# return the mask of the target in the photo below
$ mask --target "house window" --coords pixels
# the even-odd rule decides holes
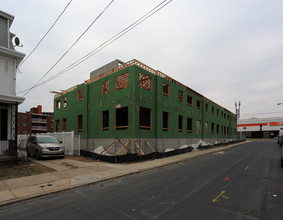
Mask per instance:
[[[230,129],[231,128],[227,127],[227,135],[231,134],[230,133]]]
[[[205,105],[206,112],[208,112],[208,104]]]
[[[192,127],[193,123],[192,118],[187,118],[187,131],[188,133],[192,133]]]
[[[217,116],[219,116],[219,109],[217,109]]]
[[[197,103],[197,109],[201,109],[201,101],[199,100],[198,99],[196,105]]]
[[[77,131],[80,132],[82,131],[83,127],[83,121],[82,123],[83,119],[82,121],[83,117],[82,115],[78,115],[77,118]]]
[[[165,96],[169,96],[169,85],[168,84],[163,82],[163,95]]]
[[[181,132],[183,131],[183,118],[180,114],[178,117],[178,131]]]
[[[208,122],[205,122],[205,133],[208,134]]]
[[[212,114],[214,114],[214,107],[212,105]]]
[[[141,73],[140,72],[139,78],[140,84],[140,88],[142,88],[146,90],[151,91],[152,89],[152,78],[149,76],[145,74]]]
[[[63,100],[63,107],[66,107],[67,105],[67,97],[64,97]]]
[[[78,102],[83,100],[83,89],[79,89],[81,90],[78,90],[77,94],[77,98]]]
[[[163,129],[164,131],[168,131],[169,129],[169,113],[167,112],[163,112]]]
[[[105,110],[107,111],[102,111],[102,129],[103,131],[108,130],[109,130],[109,110]]]
[[[66,132],[66,128],[67,124],[66,125],[67,121],[66,119],[67,118],[63,119],[63,131]]]
[[[183,91],[179,90],[178,95],[178,100],[181,102],[183,102]]]
[[[151,109],[143,107],[140,107],[139,120],[140,120],[139,123],[139,128],[142,129],[147,130],[151,130]]]
[[[58,132],[60,131],[60,120],[56,120],[55,123],[55,131]]]
[[[213,122],[212,124],[211,122],[211,134],[214,134],[214,128],[215,130],[214,126],[215,127]]]
[[[107,81],[103,81],[102,84],[102,94],[105,95],[103,94],[108,94],[109,92],[109,80],[105,80]]]
[[[128,87],[128,80],[129,76],[128,78],[129,74],[127,73],[123,73],[125,74],[122,74],[118,76],[115,77],[115,90],[118,90],[123,89]]]
[[[55,107],[56,109],[60,109],[60,104],[61,104],[60,100],[57,100],[55,103]]]
[[[219,124],[217,124],[216,129],[216,133],[219,134]]]
[[[202,121],[198,120],[196,122],[196,130],[197,134],[201,134],[201,122]]]
[[[128,107],[121,107],[123,108],[119,108],[115,109],[115,129],[118,130],[127,129],[128,127]]]
[[[193,102],[193,98],[191,96],[187,95],[187,104],[191,106],[192,106]]]

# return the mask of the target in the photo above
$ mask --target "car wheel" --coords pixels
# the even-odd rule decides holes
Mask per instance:
[[[35,157],[38,161],[40,159],[39,152],[37,150],[35,153]]]

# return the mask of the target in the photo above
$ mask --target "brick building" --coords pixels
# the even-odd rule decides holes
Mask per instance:
[[[18,134],[31,134],[42,133],[53,132],[53,113],[49,112],[42,112],[42,107],[43,106],[39,105],[36,107],[31,108],[29,112],[24,113],[20,112],[18,114]]]

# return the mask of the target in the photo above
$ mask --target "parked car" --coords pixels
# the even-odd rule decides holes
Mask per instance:
[[[39,135],[33,135],[28,138],[28,139],[26,147],[28,157],[29,156],[35,156],[36,159],[39,159],[43,157],[59,157],[64,158],[64,146],[60,143],[56,137]]]
[[[280,145],[282,145],[283,143],[283,138],[282,140],[283,133],[283,129],[280,129],[278,135],[278,139],[277,143]]]

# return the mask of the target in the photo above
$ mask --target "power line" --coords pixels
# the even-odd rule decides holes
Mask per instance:
[[[243,114],[242,116],[256,115],[270,114],[274,114],[277,113],[275,114],[279,113],[283,113],[283,111],[279,111],[275,112],[267,112],[261,113],[247,114]]]
[[[56,78],[70,70],[99,52],[100,51],[109,45],[114,42],[127,33],[131,30],[150,17],[160,10],[168,4],[174,0],[171,0],[166,3],[164,3],[168,0],[165,0],[159,4],[152,9],[140,18],[130,25],[106,41],[86,55],[73,63],[67,67],[63,70],[55,74],[46,80],[38,84],[33,88],[38,87]],[[28,90],[24,90],[20,92],[17,93],[21,93],[27,91]]]
[[[114,1],[115,0],[111,0],[110,2],[103,10],[93,21],[87,28],[77,39],[66,52],[62,55],[48,71],[40,78],[36,84],[29,89],[27,91],[23,96],[24,96],[30,92],[33,88],[37,87],[37,83],[38,85],[42,79],[59,63],[63,58],[75,45],[82,37],[90,28],[98,19],[107,9]]]
[[[66,5],[64,9],[61,13],[57,18],[50,28],[48,30],[40,40],[34,48],[29,54],[29,55],[25,57],[25,59],[17,66],[19,67],[29,58],[41,43],[43,40],[55,25],[60,18],[64,13],[70,4],[71,4],[72,0],[70,0],[68,4]]]

